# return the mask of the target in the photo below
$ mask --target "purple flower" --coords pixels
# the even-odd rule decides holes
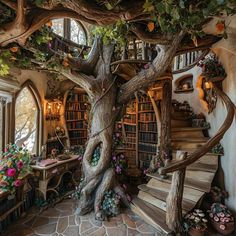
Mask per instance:
[[[80,161],[84,158],[83,157],[81,154],[78,158],[79,162]]]
[[[118,133],[116,133],[116,137],[120,137],[120,134]]]
[[[116,156],[113,156],[112,159],[114,161],[116,161]]]
[[[120,166],[117,165],[115,170],[116,172],[116,173],[120,174],[121,173],[121,169]]]

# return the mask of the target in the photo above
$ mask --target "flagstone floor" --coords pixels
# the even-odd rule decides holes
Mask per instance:
[[[15,223],[9,227],[8,231],[3,236],[158,236],[160,235],[154,228],[143,221],[128,209],[124,210],[121,214],[116,217],[111,218],[109,221],[100,222],[95,220],[93,213],[83,216],[79,216],[74,213],[76,206],[75,200],[68,199],[40,213],[35,209],[30,210],[25,217],[23,217]]]

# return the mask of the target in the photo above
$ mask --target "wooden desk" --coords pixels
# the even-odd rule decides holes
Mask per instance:
[[[36,189],[41,192],[43,195],[44,200],[47,200],[47,191],[52,191],[59,195],[59,193],[56,189],[59,185],[60,184],[64,174],[66,173],[70,173],[72,177],[74,184],[77,184],[73,177],[73,169],[79,168],[80,166],[80,162],[77,155],[71,155],[73,156],[69,159],[61,161],[57,161],[57,163],[44,167],[42,167],[38,165],[33,165],[31,166],[34,173],[37,178],[38,176],[39,183],[39,187]],[[52,186],[48,186],[49,181],[56,176],[57,176],[57,178],[56,183]]]

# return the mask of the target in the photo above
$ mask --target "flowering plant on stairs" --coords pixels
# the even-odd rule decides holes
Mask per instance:
[[[2,156],[0,160],[0,191],[8,191],[12,194],[14,194],[16,189],[16,188],[20,187],[23,183],[22,179],[24,175],[28,173],[30,170],[30,165],[29,167],[30,159],[30,155],[27,149],[26,148],[18,147],[14,144],[9,144],[5,149],[5,151]]]
[[[199,231],[204,232],[207,228],[207,224],[208,220],[205,217],[205,215],[203,211],[199,209],[194,209],[194,211],[187,214],[184,218],[183,223],[183,227],[184,231],[189,233],[190,235],[194,235],[195,234],[191,234],[192,231]]]
[[[213,227],[219,232],[224,235],[228,235],[234,231],[234,218],[232,214],[226,206],[220,203],[213,203],[210,210],[208,211],[209,213],[210,220],[212,224]]]

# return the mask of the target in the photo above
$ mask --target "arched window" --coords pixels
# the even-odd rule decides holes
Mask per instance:
[[[86,32],[84,28],[81,23],[72,19],[67,19],[59,18],[61,19],[56,19],[52,21],[52,28],[55,33],[77,44],[83,45],[87,45],[87,39]]]
[[[27,83],[21,90],[18,94],[16,98],[15,105],[15,144],[20,147],[20,146],[24,146],[33,154],[39,154],[39,148],[41,144],[40,134],[41,130],[41,108],[37,91],[33,88],[35,87]]]

